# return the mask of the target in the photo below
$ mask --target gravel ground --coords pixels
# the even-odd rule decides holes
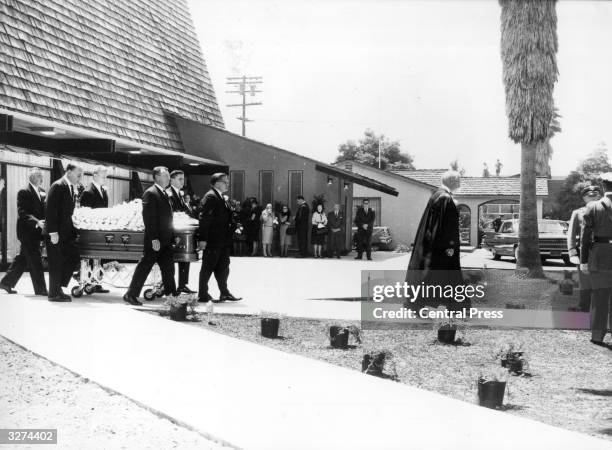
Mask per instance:
[[[281,318],[280,339],[268,339],[261,336],[259,318],[250,316],[214,315],[214,327],[204,322],[191,322],[197,326],[285,351],[324,361],[356,370],[361,370],[361,361],[364,350],[387,349],[393,353],[393,359],[400,382],[473,403],[477,402],[476,380],[480,374],[499,369],[500,364],[494,355],[501,345],[511,342],[523,342],[529,366],[530,376],[509,376],[503,409],[509,413],[529,418],[560,427],[589,434],[612,441],[612,353],[610,349],[595,346],[589,342],[590,335],[587,331],[459,329],[458,336],[463,345],[444,345],[437,343],[435,333],[431,327],[392,331],[362,330],[363,343],[346,350],[333,349],[329,346],[328,327],[333,324],[360,326],[358,322],[343,322],[290,318]]]
[[[103,389],[98,385],[44,359],[0,337],[0,358],[2,365],[0,372],[0,428],[58,428],[58,445],[53,448],[84,450],[82,449],[211,449],[218,450],[227,448],[213,442],[200,435],[156,415],[126,398]],[[38,449],[40,445],[17,445],[19,449],[31,448]],[[1,444],[0,448],[9,448]]]

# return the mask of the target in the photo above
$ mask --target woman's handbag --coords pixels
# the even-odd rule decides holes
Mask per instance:
[[[326,235],[328,232],[328,230],[326,226],[316,227],[316,235],[320,236],[322,235]]]

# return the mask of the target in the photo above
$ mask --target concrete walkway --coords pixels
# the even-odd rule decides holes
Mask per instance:
[[[611,443],[448,398],[432,393],[236,339],[196,327],[136,311],[123,305],[99,302],[50,303],[43,298],[0,295],[0,334],[40,355],[100,384],[195,428],[209,437],[246,449],[406,449],[484,449],[549,448],[564,449],[587,448],[591,450],[612,448]]]

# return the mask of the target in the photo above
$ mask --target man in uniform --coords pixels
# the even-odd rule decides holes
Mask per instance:
[[[612,171],[601,176],[605,193],[601,200],[590,202],[586,207],[583,218],[583,225],[580,240],[580,269],[590,274],[592,292],[591,309],[591,343],[604,346],[603,340],[612,322],[612,307],[611,303],[612,285]]]
[[[174,212],[183,212],[192,217],[192,211],[185,200],[183,189],[185,182],[185,173],[181,170],[173,170],[170,174],[170,186],[167,190],[172,206]],[[177,292],[182,293],[192,294],[195,292],[188,288],[190,264],[189,262],[178,262],[178,285]]]
[[[154,185],[148,188],[143,195],[142,201],[143,209],[143,219],[145,228],[144,235],[144,249],[143,256],[135,269],[132,281],[126,293],[123,297],[124,301],[132,305],[142,305],[138,298],[143,286],[153,266],[157,263],[161,271],[164,288],[164,295],[176,295],[176,287],[174,277],[173,246],[173,213],[171,204],[166,192],[170,178],[168,168],[159,166],[153,169]]]
[[[578,311],[587,312],[590,310],[592,289],[591,291],[589,275],[580,270],[579,247],[579,239],[583,224],[583,217],[586,210],[586,206],[590,202],[599,200],[601,197],[601,189],[597,186],[586,186],[581,191],[581,195],[585,205],[573,211],[569,222],[567,237],[567,243],[569,256],[571,262],[578,265],[578,273],[580,288],[580,298],[578,307]],[[573,311],[576,308],[572,307]]]

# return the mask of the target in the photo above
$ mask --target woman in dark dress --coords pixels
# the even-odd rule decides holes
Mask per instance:
[[[245,224],[246,227],[247,241],[251,250],[251,256],[257,256],[259,244],[261,225],[260,218],[262,210],[258,205],[257,200],[253,197],[251,200],[247,218]]]

